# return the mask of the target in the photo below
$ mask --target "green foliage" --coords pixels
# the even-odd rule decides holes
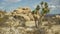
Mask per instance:
[[[38,14],[36,13],[40,10],[40,6],[38,4],[36,8],[35,9],[35,10],[32,11],[32,14]]]
[[[42,13],[41,11],[42,15],[49,13],[49,9],[47,8],[42,8]]]
[[[32,14],[35,14],[35,10],[34,11],[33,9]]]
[[[48,3],[46,2],[41,2],[42,12],[41,10],[42,15],[49,13],[50,9],[49,11]]]
[[[40,10],[40,6],[38,5],[37,4],[36,10]]]
[[[43,1],[39,4],[43,5],[44,2]]]
[[[50,9],[49,10],[48,3],[47,2],[43,2],[43,1],[39,4],[41,4],[41,15],[43,15],[49,13]],[[35,10],[32,11],[33,14],[36,14],[38,10],[39,11],[40,10],[40,6],[38,4],[35,9]]]

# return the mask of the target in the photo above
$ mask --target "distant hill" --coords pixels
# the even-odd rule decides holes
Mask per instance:
[[[44,17],[52,17],[58,15],[60,15],[60,14],[48,14]]]

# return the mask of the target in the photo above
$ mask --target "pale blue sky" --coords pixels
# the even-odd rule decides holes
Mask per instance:
[[[0,10],[5,10],[10,11],[14,10],[19,7],[23,7],[27,6],[31,8],[32,9],[34,9],[36,6],[37,5],[42,1],[48,2],[50,9],[51,7],[50,11],[51,9],[50,13],[53,14],[60,14],[60,0],[0,0]]]

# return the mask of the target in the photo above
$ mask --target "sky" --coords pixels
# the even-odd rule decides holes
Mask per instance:
[[[30,7],[33,11],[34,7],[35,9],[37,5],[43,1],[47,2],[49,4],[50,10],[50,14],[60,14],[60,0],[0,0],[0,10],[6,10],[7,12],[12,11],[18,8],[19,7]]]

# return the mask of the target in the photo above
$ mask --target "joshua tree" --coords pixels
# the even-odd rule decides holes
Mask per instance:
[[[42,21],[44,17],[48,12],[49,14],[49,10],[48,3],[46,2],[41,2],[41,13],[40,22],[42,26]]]
[[[36,8],[33,12],[32,11],[35,22],[36,27],[38,27],[38,21],[37,23],[38,19],[36,15],[40,14],[39,13],[40,7],[38,4]]]
[[[48,4],[47,2],[43,2],[39,3],[41,4],[41,16],[39,13],[40,7],[38,4],[36,8],[33,12],[32,10],[33,16],[34,17],[36,26],[37,26],[36,20],[37,21],[38,20],[39,22],[38,21],[38,26],[41,25],[42,25],[42,21],[44,16],[48,13],[49,13],[49,9]],[[38,17],[33,14],[37,14],[35,15],[39,14],[40,16],[40,19],[39,19],[36,18]]]

